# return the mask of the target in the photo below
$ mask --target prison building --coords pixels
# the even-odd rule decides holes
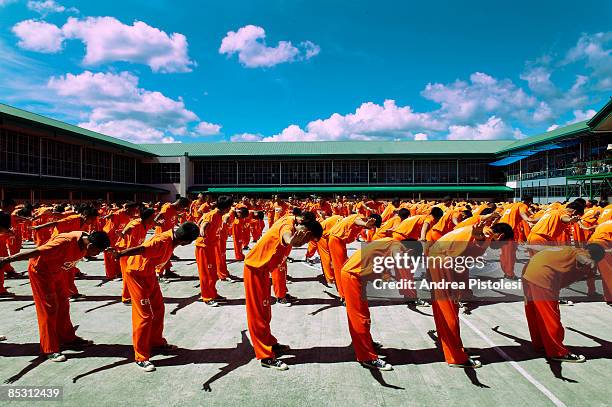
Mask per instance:
[[[201,192],[268,196],[275,193],[302,195],[306,194],[399,196],[417,199],[434,198],[446,195],[463,198],[520,198],[525,195],[534,196],[536,202],[547,202],[581,196],[597,198],[610,193],[611,181],[610,136],[612,132],[612,102],[608,102],[592,119],[519,140],[349,141],[309,142],[251,142],[135,144],[0,103],[0,195],[22,201],[144,200],[171,200],[175,197]]]

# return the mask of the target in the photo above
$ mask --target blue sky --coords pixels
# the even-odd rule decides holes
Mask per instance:
[[[484,1],[393,2],[389,1],[214,1],[135,1],[107,2],[55,0],[0,0],[0,101],[135,142],[252,141],[422,139],[477,139],[518,138],[588,118],[612,96],[612,2],[515,1],[511,3]]]

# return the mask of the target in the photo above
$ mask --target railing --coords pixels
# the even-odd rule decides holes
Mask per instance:
[[[612,173],[612,159],[604,159],[585,162],[573,163],[569,166],[564,168],[556,168],[548,170],[548,178],[594,175]],[[508,175],[507,182],[518,181],[525,181],[537,179],[547,178],[547,170],[533,172],[523,173],[521,178],[519,174]]]

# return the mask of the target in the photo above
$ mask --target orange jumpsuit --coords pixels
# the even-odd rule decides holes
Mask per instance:
[[[332,215],[321,222],[323,230],[322,237],[315,243],[317,252],[319,253],[323,273],[328,283],[332,283],[335,282],[335,278],[328,242],[330,230],[343,218],[341,215]]]
[[[82,218],[77,214],[72,214],[58,221],[52,234],[52,238],[60,234],[75,231],[84,231],[87,226],[82,223]],[[75,274],[79,272],[79,269],[75,265],[69,272],[61,274],[64,278],[70,296],[76,295],[79,293],[75,283]]]
[[[564,329],[562,325],[558,301],[560,289],[569,285],[573,282],[585,277],[585,273],[576,268],[576,256],[584,250],[570,247],[560,248],[552,247],[542,250],[534,255],[524,269],[523,278],[523,288],[525,296],[525,312],[533,347],[537,350],[544,350],[547,357],[557,357],[566,355],[570,351],[563,345]]]
[[[28,272],[38,319],[41,351],[46,354],[60,352],[60,344],[76,340],[75,330],[70,319],[69,308],[69,295],[63,274],[71,273],[76,263],[84,257],[87,252],[79,247],[79,241],[85,232],[79,231],[58,234],[45,244],[38,248],[39,256],[29,260]]]
[[[11,236],[7,233],[0,233],[0,258],[9,256],[8,241]],[[13,267],[9,264],[0,267],[0,294],[8,292],[4,286],[5,273],[11,273],[15,271]]]
[[[120,209],[111,214],[109,218],[108,217],[102,230],[108,234],[110,241],[110,248],[115,248],[118,240],[118,232],[123,230],[130,220],[125,209]],[[112,279],[121,274],[121,268],[119,262],[115,259],[110,251],[105,251],[104,256],[105,274],[108,279]]]
[[[284,262],[291,251],[291,246],[284,243],[282,236],[286,233],[293,234],[295,230],[293,224],[279,223],[273,225],[262,237],[249,252],[246,256],[244,263],[244,282],[246,303],[247,323],[255,353],[257,359],[275,358],[272,346],[278,342],[271,332],[270,326],[271,318],[270,291],[270,273]]]
[[[500,266],[505,276],[510,277],[514,277],[515,275],[514,270],[516,262],[516,254],[517,246],[516,242],[525,242],[527,239],[523,225],[524,221],[520,213],[527,214],[528,212],[528,206],[523,202],[517,202],[509,205],[504,211],[499,221],[502,223],[506,223],[512,227],[514,234],[514,240],[506,242],[502,245],[500,255]]]
[[[361,249],[352,254],[345,264],[341,272],[342,284],[345,295],[347,316],[350,334],[357,361],[361,362],[374,360],[378,358],[374,348],[370,330],[371,322],[368,302],[364,294],[366,278],[372,274],[373,262],[375,257],[385,257],[390,256],[393,247],[402,244],[388,237],[370,245],[366,245]]]
[[[566,223],[561,220],[561,217],[565,215],[565,211],[562,209],[555,209],[545,212],[535,225],[532,228],[530,233],[527,238],[528,244],[541,245],[549,244],[549,245],[567,242],[567,236],[566,231],[567,227]]]
[[[167,343],[163,336],[164,315],[165,309],[162,295],[156,273],[166,265],[172,255],[174,248],[173,236],[175,232],[171,229],[153,236],[150,240],[143,243],[144,251],[141,255],[129,256],[126,267],[125,280],[132,299],[132,313],[133,343],[136,361],[144,361],[150,359],[152,347],[161,346]]]
[[[606,302],[612,302],[612,253],[606,251],[604,258],[598,263],[598,269],[601,276],[603,288],[603,294]],[[612,246],[612,218],[598,225],[591,235],[588,243],[597,243],[602,245],[608,251]]]
[[[463,290],[443,289],[433,288],[432,293],[432,308],[438,337],[447,363],[452,364],[462,364],[468,360],[468,356],[463,346],[460,334],[459,310],[457,302]],[[451,231],[436,241],[430,248],[428,257],[442,257],[477,256],[482,254],[487,249],[475,242],[472,236],[472,225]],[[433,261],[428,269],[432,283],[464,281],[463,276],[458,275],[452,268],[446,268],[437,261]]]
[[[162,225],[155,228],[155,235],[160,234],[166,231],[171,230],[175,227],[178,221],[178,212],[176,208],[170,203],[166,203],[162,205],[159,213],[163,221]],[[161,274],[165,271],[170,271],[172,264],[169,260],[164,267],[156,271]]]
[[[334,277],[338,292],[341,298],[344,298],[340,273],[348,257],[347,254],[347,245],[355,240],[362,230],[363,227],[355,225],[355,220],[362,217],[360,214],[353,214],[337,222],[331,229],[329,233],[328,244],[334,272]]]
[[[199,276],[201,292],[201,297],[204,301],[208,301],[218,297],[216,286],[218,275],[217,265],[220,261],[219,239],[219,235],[222,224],[222,215],[217,208],[203,215],[200,221],[207,223],[204,237],[198,237],[195,243],[195,255]]]
[[[145,240],[148,228],[147,229],[140,218],[130,221],[123,230],[124,231],[123,238],[119,239],[116,245],[117,250],[124,250],[141,245]],[[122,284],[122,301],[128,301],[131,297],[127,285],[125,275],[126,275],[128,258],[123,256],[119,261],[120,268],[123,279]]]

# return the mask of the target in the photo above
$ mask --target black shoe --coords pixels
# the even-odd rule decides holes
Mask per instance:
[[[361,362],[359,363],[364,367],[374,370],[389,371],[393,370],[393,366],[390,364],[379,358],[371,361]]]
[[[272,349],[275,353],[277,355],[287,352],[291,349],[289,345],[282,344],[278,343],[272,345]]]
[[[383,347],[382,343],[374,341],[372,341],[372,344],[375,349],[378,350],[382,349]]]
[[[276,301],[276,303],[283,306],[290,307],[292,304],[290,300],[285,297],[283,298],[278,298]]]
[[[75,278],[83,278],[87,276],[87,274],[81,271],[80,271],[76,273],[75,274]]]
[[[582,363],[586,362],[586,360],[585,356],[571,353],[569,353],[563,356],[553,357],[549,358],[554,361],[563,362],[578,363]]]
[[[474,369],[482,367],[482,363],[481,362],[470,357],[466,362],[458,364],[449,364],[450,367],[461,368],[472,368]]]
[[[131,299],[126,299],[128,300],[122,300],[122,304],[126,306],[131,306]]]
[[[261,365],[262,367],[271,368],[277,370],[288,370],[288,366],[282,361],[278,359],[272,358],[268,358],[270,359],[262,359],[261,361]]]
[[[346,300],[343,298],[341,298],[340,301],[341,305],[345,307],[346,307]]]
[[[215,301],[220,302],[227,301],[227,297],[221,296],[222,295],[217,295],[214,299]]]

